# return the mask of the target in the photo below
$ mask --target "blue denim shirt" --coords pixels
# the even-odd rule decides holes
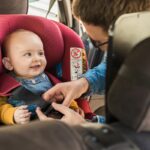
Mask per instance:
[[[41,75],[34,77],[36,78],[30,79],[25,79],[16,77],[16,80],[20,82],[22,85],[23,86],[30,91],[36,94],[40,95],[42,94],[52,87],[52,83],[51,82],[45,73],[44,73],[40,74]]]
[[[89,84],[89,91],[88,89],[87,93],[85,93],[86,96],[91,95],[95,93],[99,94],[103,94],[105,89],[105,85],[106,69],[106,59],[107,55],[106,53],[103,57],[102,62],[97,66],[92,69],[89,69],[86,73],[82,75],[83,78],[84,76],[87,80]],[[105,117],[103,116],[98,115],[94,116],[98,119],[96,119],[98,123],[105,123]]]
[[[91,95],[95,93],[99,94],[103,94],[105,89],[105,85],[106,69],[106,53],[103,57],[102,62],[97,66],[92,69],[89,69],[86,73],[81,76],[84,77],[85,77],[89,83],[89,89],[87,93],[85,94],[87,95]]]
[[[19,77],[15,77],[17,76],[13,73],[10,73],[17,81],[21,83],[23,87],[24,87],[30,91],[38,95],[41,95],[42,94],[52,87],[52,84],[48,77],[45,73],[39,74],[41,75],[34,77],[36,78],[28,79],[24,79]],[[27,104],[26,103],[26,102],[20,99],[21,100],[16,100],[14,99],[10,96],[8,100],[8,103],[12,104],[15,107],[23,105]],[[30,104],[29,106],[28,104],[28,109],[31,113],[32,111],[31,119],[33,119],[34,118],[36,113],[35,112],[37,105],[35,104]]]

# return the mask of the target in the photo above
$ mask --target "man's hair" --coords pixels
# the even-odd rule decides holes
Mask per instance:
[[[109,26],[121,15],[127,13],[137,12],[141,11],[145,11],[150,9],[150,1],[148,0],[73,0],[72,7],[74,16],[82,20],[83,22],[97,26],[101,26],[106,31],[108,31]]]

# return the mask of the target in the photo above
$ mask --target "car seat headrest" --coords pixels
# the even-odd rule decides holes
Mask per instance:
[[[41,37],[44,47],[45,55],[48,63],[47,64],[47,68],[45,69],[49,70],[52,67],[57,64],[62,60],[64,52],[64,39],[62,34],[63,34],[57,24],[53,21],[49,20],[45,18],[35,16],[23,15],[0,15],[1,18],[0,27],[2,29],[0,32],[0,43],[2,43],[7,34],[8,34],[16,30],[17,29],[24,29],[29,30],[36,33],[37,34]],[[2,65],[1,61],[2,57],[2,53],[1,52],[0,59],[0,72],[2,72]]]
[[[121,67],[116,78],[115,79],[108,93],[108,108],[109,110],[117,119],[125,124],[130,127],[137,129],[139,128],[147,113],[148,113],[148,109],[150,108],[150,38],[146,38],[148,39],[143,40],[132,49],[132,50]]]

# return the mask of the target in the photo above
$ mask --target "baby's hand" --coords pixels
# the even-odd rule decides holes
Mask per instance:
[[[28,105],[24,105],[17,107],[17,108],[14,114],[14,120],[16,124],[25,124],[29,122],[30,120],[31,112],[28,111],[27,106]]]

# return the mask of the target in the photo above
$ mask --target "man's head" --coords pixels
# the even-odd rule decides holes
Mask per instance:
[[[135,12],[147,10],[150,8],[149,0],[73,0],[72,6],[73,14],[74,16],[82,22],[86,29],[87,33],[92,39],[101,43],[106,43],[106,42],[108,39],[108,32],[109,26],[121,15],[126,13],[130,13]],[[100,46],[102,50],[107,50],[107,45]]]
[[[43,44],[39,36],[36,34],[30,31],[22,29],[19,29],[9,34],[5,39],[3,43],[4,56],[2,60],[3,63],[5,68],[10,71],[14,71],[15,74],[20,77],[25,78],[31,78],[36,76],[43,72],[46,66],[46,59],[44,53]]]

